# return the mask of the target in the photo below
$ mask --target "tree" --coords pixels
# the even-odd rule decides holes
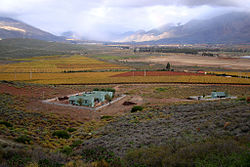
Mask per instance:
[[[112,97],[110,95],[106,94],[105,97],[106,100],[110,103],[112,101]]]
[[[168,61],[166,68],[167,71],[170,71],[171,67],[170,63]]]
[[[83,102],[83,99],[81,98],[80,97],[77,101],[80,106],[82,106]]]

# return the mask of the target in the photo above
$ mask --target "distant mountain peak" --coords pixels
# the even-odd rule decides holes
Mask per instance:
[[[64,38],[56,36],[52,34],[39,29],[22,22],[11,18],[4,17],[0,17],[0,37],[1,39],[16,38],[26,38],[42,40],[51,41],[63,41],[64,39]]]

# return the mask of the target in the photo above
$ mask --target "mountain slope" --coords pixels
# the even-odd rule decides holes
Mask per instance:
[[[134,34],[124,39],[125,42],[132,41],[139,42],[143,42],[148,41],[147,43],[180,43],[250,43],[250,13],[244,13],[239,12],[235,13],[231,13],[220,16],[207,20],[193,20],[183,25],[174,26],[172,25],[167,25],[157,29],[151,30],[147,32],[143,32],[138,34]]]
[[[26,38],[43,40],[50,41],[62,41],[65,39],[54,35],[36,28],[24,23],[10,18],[0,17],[0,37],[1,39],[16,38]]]
[[[3,59],[3,60],[11,58],[21,58],[28,57],[45,56],[54,55],[75,54],[82,54],[86,52],[86,48],[81,45],[74,45],[66,43],[60,42],[51,42],[43,41],[35,39],[24,39],[18,38],[20,39],[16,39],[12,38],[14,39],[6,39],[0,40],[0,60]]]

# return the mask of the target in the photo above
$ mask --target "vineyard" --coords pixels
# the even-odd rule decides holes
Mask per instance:
[[[84,71],[99,70],[103,70],[122,69],[126,69],[126,67],[121,66],[114,64],[109,63],[86,57],[78,55],[70,56],[63,56],[59,55],[57,56],[47,56],[30,58],[22,59],[15,59],[11,60],[11,63],[3,65],[0,66],[0,72],[10,72],[14,73],[16,72],[20,73],[21,72],[37,72],[35,73],[53,72]],[[12,63],[15,62],[17,63]]]
[[[83,56],[77,55],[72,56],[66,55],[58,55],[56,56],[48,56],[38,57],[19,59],[13,59],[9,61],[11,63],[0,65],[0,80],[15,81],[25,82],[29,83],[48,84],[92,84],[127,83],[222,83],[245,84],[250,84],[250,80],[246,78],[229,78],[221,76],[213,76],[201,74],[193,73],[180,72],[160,71],[141,71],[119,72],[115,71],[123,71],[128,69],[128,67],[118,65],[106,62]],[[249,73],[244,73],[244,75],[249,75]]]
[[[16,81],[26,82],[30,83],[47,84],[94,84],[94,83],[98,84],[103,83],[171,83],[175,82],[180,83],[223,83],[246,84],[250,84],[250,80],[245,78],[230,78],[218,76],[211,76],[207,75],[201,76],[184,75],[154,76],[139,76],[117,77],[112,76],[117,75],[118,76],[124,74],[121,72],[83,72],[81,73],[0,73],[1,80]]]
[[[223,75],[222,74],[235,76],[244,77],[250,77],[250,72],[223,72],[215,71],[217,72],[215,72],[213,71],[208,73],[217,74]]]
[[[115,77],[121,77],[138,76],[203,76],[206,74],[193,73],[183,72],[179,72],[163,71],[131,71],[133,72],[128,72],[112,76]]]

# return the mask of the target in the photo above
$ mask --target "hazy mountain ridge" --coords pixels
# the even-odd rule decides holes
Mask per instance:
[[[59,37],[52,34],[39,29],[29,25],[20,21],[15,20],[10,18],[0,17],[0,37],[1,39],[18,38],[26,38],[43,40],[50,41],[63,41],[64,39],[63,37]]]
[[[250,43],[250,13],[237,12],[231,13],[215,17],[211,19],[205,20],[193,20],[183,25],[166,25],[160,28],[151,30],[147,32],[142,32],[133,34],[123,39],[123,42],[138,42],[155,43],[153,44],[162,43]]]

